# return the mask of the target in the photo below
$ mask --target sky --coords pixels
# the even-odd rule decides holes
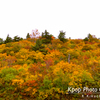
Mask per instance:
[[[66,38],[72,37],[70,38],[74,39],[78,39],[79,38],[84,39],[89,33],[96,36],[98,38],[100,38],[100,0],[0,0],[0,38],[6,39],[6,38],[9,33],[9,36],[13,38],[13,37],[17,35],[23,38],[26,38],[27,33],[32,33],[32,30],[39,29],[37,30],[41,33],[47,30],[48,32],[56,37],[58,37],[60,31],[63,30],[65,33],[66,31]]]

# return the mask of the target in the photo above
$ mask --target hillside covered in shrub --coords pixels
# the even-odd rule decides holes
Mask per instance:
[[[0,46],[0,99],[5,100],[4,98],[11,100],[60,100],[64,98],[67,98],[68,91],[68,87],[79,88],[86,87],[84,86],[90,87],[94,87],[99,88],[100,86],[100,40],[96,38],[95,38],[90,34],[84,39],[65,39],[64,34],[63,32],[59,32],[62,34],[60,34],[58,39],[55,38],[46,31],[38,39],[34,38],[27,37],[27,39],[21,39],[20,37],[18,42],[16,38],[11,41],[2,42]]]

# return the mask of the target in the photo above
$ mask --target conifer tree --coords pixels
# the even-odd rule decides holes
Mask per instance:
[[[53,36],[49,34],[49,31],[48,33],[46,29],[44,33],[42,33],[42,39],[43,37],[42,42],[46,44],[51,43],[52,37]]]
[[[58,38],[61,40],[59,41],[66,42],[65,36],[65,32],[61,31],[60,32]]]
[[[2,38],[0,38],[0,44],[4,44],[2,43],[4,42]]]
[[[6,43],[12,42],[12,38],[8,36],[10,35],[8,34],[5,41],[3,42]]]
[[[30,36],[28,32],[26,38],[26,39],[29,38],[30,38]]]

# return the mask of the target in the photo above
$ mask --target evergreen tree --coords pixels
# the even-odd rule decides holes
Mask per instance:
[[[12,38],[8,36],[10,35],[8,33],[6,40],[3,42],[6,43],[12,42]]]
[[[53,36],[49,34],[49,31],[48,33],[46,29],[44,33],[42,31],[42,39],[43,37],[42,42],[46,44],[51,43],[52,37]]]
[[[100,40],[98,39],[94,36],[89,33],[88,36],[83,40],[86,41],[92,42],[93,41],[98,42]]]
[[[65,32],[61,31],[60,32],[60,33],[58,37],[60,40],[60,41],[65,42],[66,42],[65,36]]]
[[[93,37],[89,32],[88,37],[88,39],[93,39]]]
[[[30,36],[28,32],[26,38],[26,39],[29,38],[30,38]]]
[[[34,51],[36,51],[44,48],[43,44],[42,46],[42,41],[38,39],[36,42],[36,44],[33,48]]]
[[[83,38],[84,41],[88,41],[88,38],[86,36],[84,40]]]
[[[0,44],[3,44],[4,42],[2,38],[0,38]]]
[[[14,40],[14,42],[22,40],[23,39],[17,36],[14,36],[13,42]]]
[[[42,42],[43,41],[39,39],[36,41],[36,45],[31,48],[35,51],[37,51],[38,50],[44,54],[47,54],[47,50],[44,49],[45,47]]]

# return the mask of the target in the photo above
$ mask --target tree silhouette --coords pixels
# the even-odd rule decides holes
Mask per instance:
[[[54,35],[50,35],[49,32],[48,33],[46,29],[45,32],[42,32],[42,42],[46,44],[51,43],[52,37]]]
[[[14,40],[14,42],[22,40],[24,38],[17,37],[19,36],[14,36],[13,42]]]
[[[8,33],[6,40],[5,39],[4,43],[12,42],[12,38],[8,36],[10,35]]]
[[[29,38],[30,38],[30,36],[28,32],[26,38],[26,39]]]
[[[66,42],[65,36],[65,32],[61,31],[60,32],[58,38],[61,40],[59,41]]]
[[[3,44],[4,42],[2,38],[0,38],[0,44]]]

